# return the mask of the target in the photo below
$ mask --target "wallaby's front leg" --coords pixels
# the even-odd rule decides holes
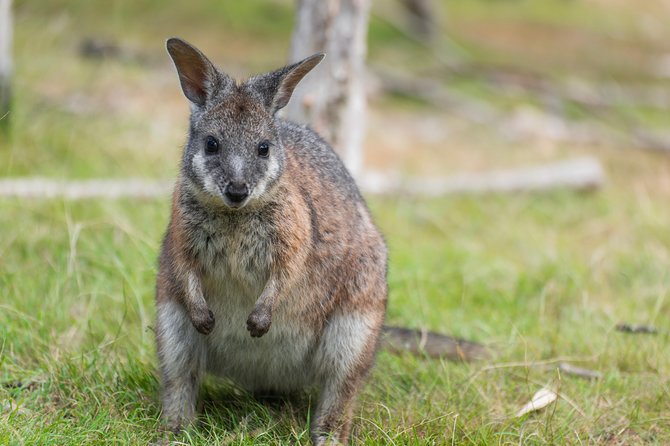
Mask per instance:
[[[201,280],[194,272],[190,272],[187,277],[186,295],[185,302],[191,322],[198,332],[207,335],[213,330],[215,323],[214,313],[209,308],[203,294]]]
[[[247,328],[252,337],[260,337],[267,333],[272,323],[272,314],[278,290],[277,281],[274,277],[270,277],[263,290],[260,297],[256,301],[254,309],[247,318]]]

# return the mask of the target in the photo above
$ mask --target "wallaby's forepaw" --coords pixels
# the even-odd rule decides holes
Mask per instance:
[[[207,312],[202,312],[200,315],[192,317],[192,322],[197,331],[205,335],[209,334],[213,329],[215,325],[215,320],[213,312],[210,310],[205,311]]]
[[[252,337],[260,337],[267,333],[270,327],[271,323],[271,315],[269,311],[265,309],[260,309],[256,308],[249,316],[247,320],[247,329],[250,333]]]

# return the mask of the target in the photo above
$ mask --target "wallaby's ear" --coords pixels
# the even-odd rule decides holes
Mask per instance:
[[[273,114],[287,105],[295,88],[305,75],[313,69],[326,55],[322,53],[317,53],[301,61],[272,72],[252,78],[249,83],[256,91],[260,93],[267,108]]]
[[[176,38],[169,38],[166,43],[166,48],[175,65],[184,95],[194,104],[198,106],[203,106],[212,90],[216,87],[219,80],[217,70],[205,55],[196,48],[183,40]]]

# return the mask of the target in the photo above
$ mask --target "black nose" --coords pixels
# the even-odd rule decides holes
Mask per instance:
[[[233,203],[239,203],[245,200],[249,194],[249,190],[246,184],[242,183],[237,183],[231,182],[226,186],[225,193],[226,197]]]

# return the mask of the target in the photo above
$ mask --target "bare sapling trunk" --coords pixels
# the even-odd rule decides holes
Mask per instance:
[[[12,25],[11,14],[11,0],[0,0],[0,129],[8,129],[10,102],[11,104],[11,73],[12,69],[11,52]]]
[[[332,144],[354,176],[359,175],[362,165],[362,150],[365,132],[365,121],[366,103],[364,83],[365,71],[366,39],[370,4],[370,0],[297,0],[296,23],[292,39],[291,60],[297,61],[317,52],[326,52],[326,58],[314,73],[306,78],[294,94],[287,108],[287,117],[292,120],[310,123],[328,142]]]

